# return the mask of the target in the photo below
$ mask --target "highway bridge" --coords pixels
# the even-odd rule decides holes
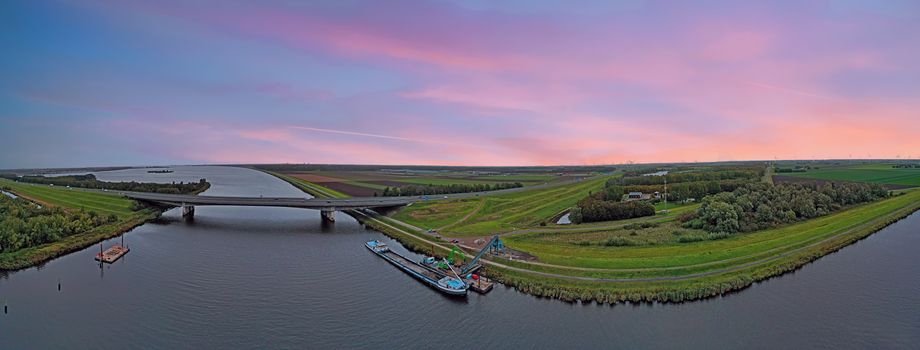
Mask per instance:
[[[414,197],[355,197],[344,199],[321,198],[285,197],[235,197],[213,196],[167,194],[138,192],[117,192],[128,198],[140,201],[182,207],[182,216],[191,218],[194,214],[194,207],[203,205],[212,206],[255,206],[300,208],[320,210],[323,220],[334,221],[334,211],[339,210],[346,210],[395,207],[407,205],[416,201],[428,199],[424,196]]]
[[[466,198],[515,192],[534,189],[560,186],[585,180],[585,178],[578,178],[572,180],[515,188],[492,191],[415,196],[383,197],[318,198],[298,197],[233,197],[151,193],[145,192],[112,191],[85,189],[76,189],[85,191],[104,192],[120,195],[139,201],[163,205],[182,207],[182,216],[189,218],[194,217],[194,206],[257,206],[302,208],[319,210],[323,219],[330,222],[335,221],[334,213],[338,210],[352,210],[376,208],[390,208],[408,205],[412,203],[421,201]]]

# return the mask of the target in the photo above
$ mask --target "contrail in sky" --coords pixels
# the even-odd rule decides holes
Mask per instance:
[[[302,130],[321,132],[338,134],[356,136],[370,137],[377,138],[412,142],[427,143],[435,143],[430,141],[394,136],[376,134],[357,132],[342,130],[329,129],[308,127],[300,126],[290,126],[287,128]]]

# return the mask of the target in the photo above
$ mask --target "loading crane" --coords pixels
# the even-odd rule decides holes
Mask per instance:
[[[470,263],[463,267],[459,275],[465,275],[469,272],[475,268],[476,264],[481,257],[488,251],[497,252],[501,253],[504,252],[504,246],[498,235],[494,235],[491,239],[476,256],[472,259]]]

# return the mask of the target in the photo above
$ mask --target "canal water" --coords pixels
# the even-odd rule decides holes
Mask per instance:
[[[42,266],[0,276],[0,302],[7,302],[8,313],[0,315],[0,349],[247,348],[367,348],[408,349],[481,347],[486,348],[607,348],[765,348],[915,348],[920,342],[920,215],[915,214],[835,254],[826,256],[796,272],[762,282],[740,292],[704,301],[678,304],[605,305],[568,303],[532,297],[501,286],[487,295],[471,294],[465,301],[446,297],[419,283],[366,250],[362,242],[376,238],[398,245],[379,233],[367,230],[346,215],[338,214],[336,224],[324,226],[317,211],[281,208],[199,207],[194,222],[183,222],[177,210],[168,211],[159,222],[145,224],[126,234],[125,239],[131,250],[121,261],[101,267],[92,260],[98,245],[57,259]],[[205,195],[272,196],[304,196],[284,182],[254,170],[225,167],[175,167],[172,174],[148,174],[144,169],[96,173],[101,180],[194,181],[204,177],[214,184]]]

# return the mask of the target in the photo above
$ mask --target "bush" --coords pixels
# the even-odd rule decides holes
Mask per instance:
[[[627,239],[622,237],[612,237],[603,242],[604,247],[605,246],[628,246],[635,245],[635,243],[630,240]]]
[[[704,241],[704,237],[698,236],[681,236],[677,239],[679,243],[688,243]]]
[[[651,228],[660,226],[660,223],[654,222],[643,222],[641,223],[635,223],[629,224],[624,226],[625,229],[634,230],[640,229]]]

